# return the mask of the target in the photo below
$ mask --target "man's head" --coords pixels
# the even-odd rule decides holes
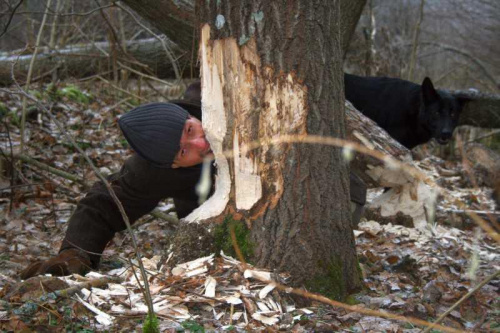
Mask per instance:
[[[172,168],[187,167],[193,166],[201,163],[203,159],[211,154],[211,149],[210,145],[205,137],[204,131],[202,127],[201,121],[194,117],[189,116],[185,123],[179,143],[180,147],[178,152],[176,155],[172,164]]]
[[[204,157],[210,153],[210,146],[207,141],[200,121],[192,116],[184,109],[176,104],[168,103],[152,103],[137,107],[121,117],[118,123],[128,142],[136,153],[156,166],[167,168],[189,167],[201,163]]]

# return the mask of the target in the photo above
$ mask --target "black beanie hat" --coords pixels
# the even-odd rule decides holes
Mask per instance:
[[[180,106],[170,103],[152,103],[137,107],[124,115],[119,119],[118,123],[125,137],[135,152],[148,161],[159,167],[170,168],[180,148],[180,141],[185,123],[190,114]]]

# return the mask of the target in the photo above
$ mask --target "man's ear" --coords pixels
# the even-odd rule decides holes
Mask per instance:
[[[427,77],[425,77],[422,84],[421,88],[422,92],[422,97],[425,105],[428,105],[433,103],[439,101],[440,98],[438,93],[435,89],[431,80]]]

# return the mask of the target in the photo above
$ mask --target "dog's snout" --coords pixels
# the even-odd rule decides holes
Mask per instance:
[[[441,135],[441,139],[445,141],[448,141],[452,136],[452,132],[449,130],[445,130],[443,131],[442,131]]]

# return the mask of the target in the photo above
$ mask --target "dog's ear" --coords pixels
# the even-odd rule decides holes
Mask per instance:
[[[425,105],[428,105],[434,102],[435,102],[439,101],[440,97],[438,93],[435,89],[431,80],[427,77],[425,77],[422,84],[421,88],[422,92],[422,97]]]

